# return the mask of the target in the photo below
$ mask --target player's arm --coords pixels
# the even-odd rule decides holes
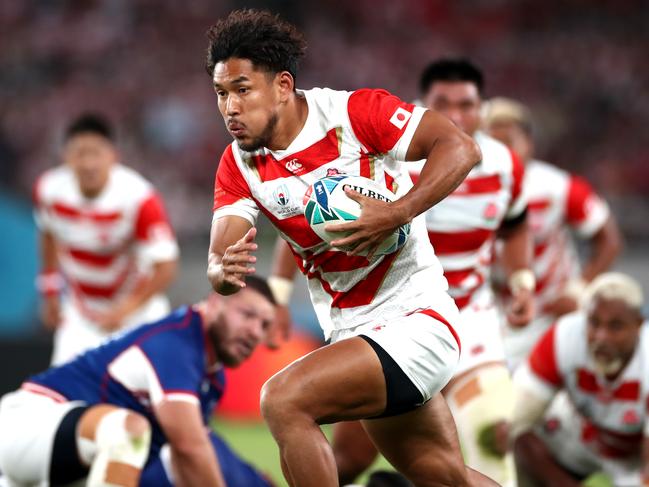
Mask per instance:
[[[524,326],[532,320],[534,313],[534,293],[536,285],[534,274],[532,270],[533,256],[533,241],[527,218],[527,200],[523,192],[524,166],[516,154],[510,151],[512,164],[512,179],[510,204],[506,214],[497,232],[497,237],[503,244],[501,259],[508,280],[508,284],[512,297],[507,314],[507,319],[510,325],[516,327]]]
[[[178,487],[207,486],[226,487],[216,455],[209,439],[206,427],[203,423],[198,405],[186,401],[170,400],[164,400],[154,407],[155,415],[170,445],[175,483]]]
[[[257,231],[247,219],[237,216],[224,216],[213,220],[210,235],[207,276],[214,290],[223,295],[233,294],[245,286],[245,276],[255,272],[255,268],[251,267],[256,261],[256,257],[250,254],[258,248],[254,240]]]
[[[514,397],[514,412],[510,428],[510,439],[514,439],[530,429],[540,421],[555,395],[563,386],[563,379],[557,363],[556,344],[556,325],[553,325],[541,338],[535,345],[530,354],[527,361],[513,375]]]
[[[505,220],[498,231],[498,237],[503,243],[501,261],[508,279],[508,285],[513,298],[507,312],[507,320],[510,325],[516,327],[524,326],[532,320],[534,315],[534,294],[536,282],[532,269],[532,239],[526,216],[528,211],[524,211],[519,217],[511,220]]]
[[[43,322],[48,329],[53,329],[57,327],[61,319],[60,304],[60,295],[63,285],[63,279],[59,272],[59,266],[56,241],[52,233],[46,229],[42,229],[39,233],[39,242],[41,262],[41,270],[37,278],[36,285],[38,290],[42,297],[42,307],[41,312]]]
[[[297,264],[288,243],[279,236],[276,241],[271,272],[268,282],[277,303],[275,319],[267,338],[266,344],[271,348],[278,348],[281,340],[286,340],[289,338],[291,329],[291,318],[290,311],[288,306],[293,288],[294,277],[297,270]]]
[[[609,268],[620,253],[623,245],[623,239],[615,218],[612,213],[610,214],[603,225],[590,239],[590,254],[583,267],[582,277],[586,282],[590,282],[595,277]]]
[[[480,161],[482,156],[479,148],[475,141],[452,123],[447,118],[436,112],[427,110],[424,114],[419,125],[416,130],[406,154],[406,161],[413,161],[427,159],[413,188],[402,198],[393,204],[396,208],[404,212],[407,217],[406,222],[427,210],[443,199],[449,194],[461,183],[472,168]]]
[[[473,166],[481,160],[481,152],[476,143],[446,118],[435,112],[426,110],[415,130],[405,155],[406,161],[426,160],[417,182],[406,195],[392,203],[386,203],[365,197],[350,190],[346,190],[347,195],[361,204],[362,210],[360,218],[352,222],[328,225],[327,231],[352,231],[352,235],[332,241],[332,247],[352,247],[350,253],[354,254],[369,249],[368,256],[397,228],[433,206],[455,189],[466,176]]]
[[[560,465],[557,462],[545,443],[534,432],[526,432],[517,438],[513,448],[517,466],[520,470],[521,477],[529,480],[535,481],[533,485],[540,485],[558,487],[579,487],[583,485],[582,482],[576,479]],[[535,482],[543,482],[540,484]]]

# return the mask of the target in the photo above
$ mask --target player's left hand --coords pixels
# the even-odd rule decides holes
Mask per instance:
[[[526,326],[534,317],[535,312],[534,299],[534,294],[531,290],[520,289],[513,297],[507,312],[507,318],[509,325],[515,328],[520,328]]]
[[[408,221],[393,203],[389,203],[365,196],[350,189],[345,189],[346,195],[361,206],[361,216],[356,220],[351,222],[330,224],[324,228],[329,232],[351,232],[348,236],[332,241],[330,246],[344,249],[351,255],[358,255],[362,252],[367,253],[367,258],[371,259],[382,242],[392,234],[395,230]]]

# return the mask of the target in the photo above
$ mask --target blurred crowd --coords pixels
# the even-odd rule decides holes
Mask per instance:
[[[505,95],[521,99],[534,109],[539,156],[585,175],[612,204],[627,238],[649,237],[649,200],[644,196],[649,188],[649,150],[645,137],[649,119],[649,65],[646,61],[646,47],[649,43],[649,3],[634,0],[557,2],[490,0],[425,1],[345,0],[274,0],[246,2],[245,6],[266,7],[297,23],[306,33],[310,51],[298,77],[298,87],[327,86],[334,88],[384,87],[407,100],[416,98],[418,73],[429,60],[445,55],[465,55],[483,67],[487,76],[487,95]],[[0,144],[0,179],[3,187],[28,197],[34,178],[44,168],[55,164],[63,126],[81,111],[92,110],[106,113],[119,127],[125,161],[154,182],[163,193],[174,225],[181,236],[205,235],[209,228],[213,174],[219,157],[229,139],[216,108],[216,100],[203,67],[205,32],[211,23],[244,2],[205,0],[138,0],[32,1],[0,3]]]

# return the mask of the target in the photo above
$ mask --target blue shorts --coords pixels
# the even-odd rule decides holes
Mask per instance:
[[[251,487],[272,487],[271,483],[267,480],[252,467],[237,456],[221,438],[217,436],[214,432],[210,432],[209,436],[217,456],[222,474],[228,487],[238,487],[242,486]],[[142,474],[140,481],[140,487],[173,487],[173,485],[168,477],[163,464],[163,460],[161,454],[154,457],[150,458]]]

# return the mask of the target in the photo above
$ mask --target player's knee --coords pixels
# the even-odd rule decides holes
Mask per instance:
[[[96,457],[103,455],[110,461],[126,464],[139,469],[143,467],[148,456],[151,440],[151,427],[149,421],[143,416],[135,412],[124,409],[117,409],[104,415],[97,425],[94,442],[97,453]]]
[[[260,402],[261,411],[263,416],[268,423],[279,422],[286,423],[297,419],[297,415],[300,411],[298,396],[298,391],[296,391],[294,385],[281,372],[272,377],[262,386]]]

